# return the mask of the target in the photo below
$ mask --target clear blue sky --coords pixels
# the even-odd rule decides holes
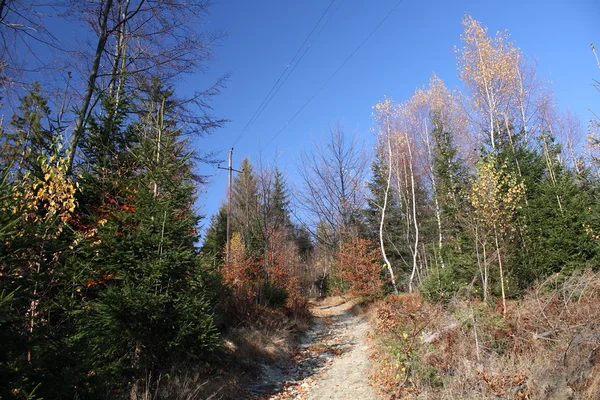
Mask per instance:
[[[600,112],[600,94],[591,85],[593,78],[600,79],[600,73],[590,48],[593,41],[600,50],[600,0],[529,0],[488,1],[404,0],[373,35],[324,88],[269,146],[265,146],[357,47],[396,4],[398,0],[335,0],[322,22],[329,20],[314,43],[273,100],[234,147],[234,168],[247,156],[255,163],[261,153],[265,161],[275,160],[293,188],[300,150],[320,138],[332,123],[339,122],[371,144],[371,107],[385,96],[401,102],[409,98],[416,88],[425,86],[434,72],[451,88],[458,87],[454,46],[460,46],[461,22],[465,14],[469,14],[489,28],[489,33],[507,29],[516,45],[538,65],[538,75],[552,85],[560,108],[575,111],[586,125],[591,116],[589,108]],[[246,1],[221,0],[213,6],[204,29],[223,29],[229,34],[218,49],[206,75],[189,78],[188,85],[199,90],[220,74],[231,72],[231,78],[222,94],[213,103],[215,115],[232,120],[226,127],[197,142],[197,148],[207,151],[220,151],[225,161],[228,150],[328,6],[331,0],[284,1],[280,0]],[[210,217],[226,197],[227,173],[221,170],[214,178],[199,201],[202,211]],[[201,166],[201,173],[215,174],[216,168]]]

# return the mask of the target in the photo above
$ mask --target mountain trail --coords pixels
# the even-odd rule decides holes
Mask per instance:
[[[302,338],[292,363],[262,364],[262,378],[251,387],[250,392],[255,399],[266,400],[295,399],[312,400],[334,399],[339,400],[361,400],[378,399],[375,389],[369,385],[370,364],[367,334],[369,329],[368,322],[362,318],[353,314],[351,310],[356,302],[340,300],[332,305],[316,305],[311,310],[315,316],[315,324]]]

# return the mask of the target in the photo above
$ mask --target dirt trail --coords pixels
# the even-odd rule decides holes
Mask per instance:
[[[351,313],[354,302],[337,302],[332,305],[318,305],[311,310],[315,316],[315,324],[303,337],[293,363],[274,365],[263,365],[262,378],[250,391],[256,398],[265,400],[292,399],[312,400],[339,399],[363,400],[378,399],[374,389],[367,383],[370,369],[369,351],[366,339],[368,328],[367,321]]]

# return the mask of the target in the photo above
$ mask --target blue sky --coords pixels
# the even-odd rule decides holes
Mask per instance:
[[[591,85],[593,78],[600,79],[600,72],[590,49],[592,41],[600,49],[600,0],[501,1],[433,0],[404,0],[370,38],[292,122],[286,124],[380,22],[398,4],[397,0],[362,1],[358,0],[335,0],[317,30],[321,32],[302,60],[260,116],[234,146],[234,168],[247,156],[254,162],[261,156],[266,162],[274,160],[287,177],[289,186],[294,187],[300,150],[319,140],[331,124],[341,122],[347,130],[365,139],[368,145],[373,143],[371,116],[372,106],[386,96],[398,102],[408,99],[416,89],[427,84],[432,74],[436,73],[451,88],[459,86],[454,47],[460,46],[461,22],[465,14],[469,14],[489,28],[491,35],[500,30],[508,30],[517,46],[537,64],[539,77],[546,79],[554,90],[559,107],[576,112],[585,124],[591,117],[590,108],[600,112],[600,94]],[[232,73],[227,87],[213,103],[215,115],[231,120],[224,129],[196,142],[198,149],[205,151],[220,151],[223,158],[307,36],[329,5],[331,0],[277,1],[244,1],[222,0],[215,3],[203,29],[222,29],[229,35],[216,50],[207,73],[189,78],[184,87],[203,88],[223,73]],[[201,173],[215,175],[199,201],[202,212],[211,216],[226,197],[227,174],[212,167],[201,166]]]

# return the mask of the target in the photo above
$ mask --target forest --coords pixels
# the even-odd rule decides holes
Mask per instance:
[[[254,365],[244,359],[289,357],[298,335],[310,328],[315,300],[333,296],[357,299],[371,324],[377,356],[372,380],[388,398],[595,398],[600,392],[600,117],[584,125],[574,115],[560,111],[546,81],[506,32],[490,34],[482,23],[466,15],[461,38],[457,37],[456,58],[461,88],[450,88],[435,74],[401,103],[386,97],[372,107],[376,148],[368,150],[359,136],[333,121],[321,141],[304,148],[296,182],[291,182],[275,163],[245,157],[233,178],[230,203],[208,218],[197,211],[206,177],[199,173],[198,165],[223,163],[209,150],[201,151],[194,143],[226,126],[228,117],[212,114],[211,100],[227,88],[227,74],[189,96],[175,90],[180,77],[203,70],[224,36],[219,32],[198,33],[195,27],[209,15],[209,1],[112,0],[58,3],[52,6],[0,0],[0,116],[0,399],[126,398],[137,399],[243,398]],[[61,21],[85,21],[92,46],[62,51],[43,17],[50,8]],[[59,54],[51,65],[22,51],[24,45]],[[52,79],[34,80],[40,70],[51,70]],[[557,371],[554,383],[546,381],[549,367]],[[598,61],[592,44],[590,63]]]

